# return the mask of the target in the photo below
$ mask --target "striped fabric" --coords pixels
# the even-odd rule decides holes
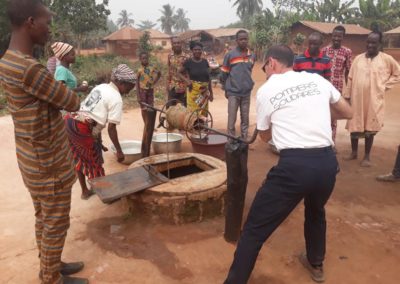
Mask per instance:
[[[44,66],[38,63],[35,59],[17,52],[8,50],[0,61],[0,81],[7,95],[8,107],[14,121],[17,158],[22,177],[26,186],[32,194],[45,195],[52,195],[60,188],[72,186],[76,179],[63,119],[59,110],[76,111],[80,106],[79,98],[61,82],[57,82]]]
[[[308,48],[303,54],[296,56],[293,66],[293,70],[298,72],[305,71],[309,73],[315,73],[320,75],[329,80],[331,76],[331,61],[329,57],[322,52],[321,51],[317,58],[313,58],[309,53]]]
[[[71,187],[70,187],[63,190],[56,192],[54,196],[45,196],[31,195],[34,204],[36,220],[35,227],[37,244],[40,254],[41,262],[40,267],[42,275],[42,284],[50,284],[59,283],[61,279],[60,271],[61,257],[67,233],[70,223],[69,212],[70,214],[71,196]]]
[[[224,63],[221,68],[222,71],[228,73],[235,64],[244,63],[250,63],[252,67],[253,64],[254,66],[254,57],[251,52],[249,49],[246,55],[241,52],[236,50],[236,49],[232,52],[232,56],[228,59]]]
[[[36,225],[36,238],[41,259],[42,283],[48,284],[59,283],[61,279],[59,269],[66,233],[69,226],[69,216],[71,197],[71,188],[76,179],[64,124],[59,109],[74,111],[79,110],[80,104],[78,96],[61,83],[56,81],[46,68],[31,57],[15,51],[8,50],[0,60],[0,82],[6,93],[8,103],[8,107],[14,122],[17,159],[24,183],[30,192],[35,209]]]
[[[52,44],[51,47],[54,53],[56,58],[60,60],[66,55],[73,49],[73,46],[67,43],[60,42],[56,42]]]
[[[136,76],[135,72],[131,69],[125,64],[119,64],[118,66],[112,69],[111,78],[113,80],[117,80],[121,82],[125,82],[135,84],[136,82]]]

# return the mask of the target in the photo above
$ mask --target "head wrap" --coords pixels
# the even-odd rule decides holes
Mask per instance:
[[[51,47],[57,59],[62,60],[62,58],[70,52],[73,48],[73,46],[69,44],[61,42],[56,42],[52,44]]]
[[[112,71],[111,78],[112,80],[116,80],[122,82],[132,83],[135,84],[136,82],[136,75],[133,70],[129,68],[126,64],[119,64],[115,69],[114,67]]]

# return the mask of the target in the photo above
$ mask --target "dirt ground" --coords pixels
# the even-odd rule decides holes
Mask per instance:
[[[169,284],[186,283],[207,284],[222,283],[232,260],[235,246],[223,241],[224,217],[203,222],[180,226],[162,225],[127,214],[126,208],[120,201],[106,206],[95,196],[87,201],[80,200],[80,187],[76,183],[73,188],[71,224],[63,256],[65,261],[82,260],[86,266],[79,276],[88,277],[91,283],[162,283]],[[388,172],[393,166],[397,146],[400,141],[399,121],[400,97],[400,86],[387,94],[387,107],[384,130],[377,135],[372,154],[373,168],[361,168],[358,161],[345,162],[342,157],[349,153],[349,135],[344,129],[344,122],[340,123],[337,141],[338,157],[341,168],[334,193],[327,206],[328,233],[326,261],[325,265],[327,284],[392,284],[399,283],[398,271],[400,260],[400,185],[377,183],[375,175]],[[0,118],[1,185],[0,218],[0,283],[39,283],[38,276],[39,264],[34,236],[34,212],[30,197],[22,182],[16,162],[12,120],[8,115]],[[313,283],[295,257],[304,249],[303,230],[303,206],[299,205],[289,217],[264,245],[249,283],[256,284],[300,284]],[[246,199],[245,215],[267,171],[276,163],[277,158],[263,142],[257,141],[249,151],[249,181]],[[140,139],[143,126],[139,110],[125,111],[119,131],[120,139]],[[226,111],[227,103],[220,89],[216,89],[216,98],[210,108],[218,128],[225,129],[227,117]],[[106,173],[121,171],[128,167],[116,162],[112,154],[108,152],[105,156]],[[258,86],[265,80],[259,66],[255,66],[254,77]],[[253,98],[251,121],[255,123],[255,106]],[[110,141],[105,134],[105,143],[110,146]],[[186,140],[184,149],[190,148]]]

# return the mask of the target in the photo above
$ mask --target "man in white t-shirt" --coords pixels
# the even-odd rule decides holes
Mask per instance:
[[[305,219],[304,232],[306,243],[306,253],[300,256],[300,260],[309,271],[314,281],[319,282],[324,282],[322,265],[325,253],[326,223],[324,207],[330,196],[335,184],[338,163],[332,145],[331,115],[336,119],[346,119],[351,118],[352,112],[351,108],[332,84],[319,75],[302,72],[293,72],[292,67],[294,55],[289,47],[282,45],[278,45],[270,48],[267,53],[264,67],[268,80],[257,92],[257,129],[262,140],[267,142],[272,138],[273,142],[280,151],[280,159],[277,165],[270,170],[263,184],[257,193],[252,205],[242,232],[228,276],[224,284],[243,284],[247,282],[255,264],[259,251],[266,240],[285,219],[303,198],[305,206]]]

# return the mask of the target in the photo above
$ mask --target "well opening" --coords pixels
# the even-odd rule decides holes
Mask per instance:
[[[194,157],[190,157],[188,158],[178,159],[167,162],[155,163],[151,165],[156,171],[168,178],[168,170],[169,172],[169,179],[174,179],[199,173],[215,169],[214,167]]]

